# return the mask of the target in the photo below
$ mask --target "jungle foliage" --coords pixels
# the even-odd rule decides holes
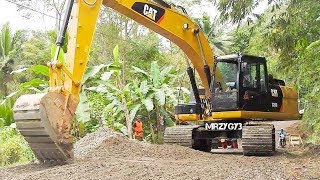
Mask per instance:
[[[320,6],[317,0],[307,0],[303,1],[290,0],[286,1],[282,1],[270,7],[261,15],[257,21],[248,25],[247,23],[240,25],[232,34],[234,44],[232,48],[235,52],[239,51],[255,55],[267,56],[270,73],[277,77],[285,80],[287,84],[294,86],[298,90],[300,98],[300,109],[304,111],[303,119],[305,130],[312,134],[309,139],[309,143],[320,143],[319,139],[320,133],[320,121],[318,108],[320,103],[319,94],[319,88],[320,48]],[[233,19],[231,15],[227,17]]]

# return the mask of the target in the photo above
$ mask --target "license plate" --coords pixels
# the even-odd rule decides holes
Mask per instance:
[[[215,131],[221,131],[230,130],[228,131],[237,130],[242,130],[242,123],[205,123],[205,128],[206,130]]]

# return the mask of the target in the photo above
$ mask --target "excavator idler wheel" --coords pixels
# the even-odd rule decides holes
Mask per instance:
[[[30,94],[19,97],[14,106],[14,118],[18,129],[28,143],[37,159],[38,159],[40,163],[61,164],[69,163],[73,161],[73,151],[72,136],[69,134],[72,118],[79,99],[71,96],[68,97],[58,93],[51,92],[46,94]]]
[[[174,144],[178,145],[192,148],[193,146],[193,141],[192,137],[193,129],[197,128],[200,126],[198,125],[176,125],[178,126],[168,127],[165,129],[164,138],[164,143],[169,144]]]
[[[250,125],[247,125],[243,127],[242,134],[242,141],[243,155],[248,156],[270,156],[274,154],[275,150],[275,141],[274,130],[274,126],[270,124],[254,124]]]

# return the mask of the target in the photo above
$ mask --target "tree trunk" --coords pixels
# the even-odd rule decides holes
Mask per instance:
[[[150,115],[148,112],[148,118],[150,131],[152,142],[152,143],[156,143],[155,139],[155,135],[153,126],[150,120],[151,118],[150,119]]]
[[[123,93],[121,96],[122,100],[122,103],[124,110],[126,121],[126,122],[128,133],[129,138],[131,139],[133,138],[132,125],[132,121],[130,118],[130,111],[128,105],[127,107],[127,102],[125,97]],[[127,83],[126,76],[127,67],[126,65],[127,57],[124,56],[127,54],[126,51],[127,47],[124,46],[123,49],[122,54],[124,54],[124,55],[121,73],[120,77],[118,79],[120,86],[119,90],[120,89],[124,89]],[[128,20],[126,20],[125,23],[124,41],[125,41],[129,38],[129,34],[127,32]]]
[[[158,144],[163,144],[164,138],[164,121],[162,115],[161,117],[160,107],[156,106],[157,122],[157,132],[158,138],[157,140]]]
[[[7,89],[4,79],[4,74],[2,70],[0,72],[0,92],[1,90],[0,95],[0,99],[1,99],[3,95],[3,99],[6,95],[7,97]]]
[[[123,95],[123,104],[125,113],[126,123],[128,131],[128,136],[131,140],[133,138],[132,129],[132,121],[130,119],[130,112],[127,106],[126,101]]]
[[[128,132],[128,136],[131,140],[132,138],[132,121],[130,119],[130,113],[129,108],[128,108],[126,99],[124,95],[125,94],[121,94],[121,98],[122,102],[121,103],[123,107],[125,116],[126,122]],[[124,83],[123,85],[122,78],[120,77],[118,77],[118,85],[119,89],[124,89],[125,85]]]
[[[127,104],[126,100],[124,95],[121,95],[122,101],[122,103],[124,110],[126,122],[128,132],[128,136],[131,140],[133,136],[132,135],[132,121],[130,119],[130,112],[128,107]]]

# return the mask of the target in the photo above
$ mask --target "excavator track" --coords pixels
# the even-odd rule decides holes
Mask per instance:
[[[248,125],[243,127],[242,136],[242,142],[243,154],[246,156],[269,156],[273,154],[275,150],[275,135],[274,126],[269,124],[255,124],[253,125]]]
[[[19,98],[16,102],[14,108],[14,116],[17,127],[19,131],[24,137],[28,143],[34,154],[40,163],[63,164],[72,161],[73,154],[72,151],[72,143],[61,143],[58,136],[54,128],[49,121],[49,118],[43,105],[40,100],[46,95],[42,94],[35,94],[33,95],[24,95]],[[58,114],[62,112],[53,110]],[[51,100],[54,101],[54,99]]]
[[[193,129],[197,128],[200,126],[198,125],[176,125],[178,126],[168,127],[165,129],[164,138],[164,143],[169,144],[174,144],[178,145],[192,148],[193,144],[192,135]]]

